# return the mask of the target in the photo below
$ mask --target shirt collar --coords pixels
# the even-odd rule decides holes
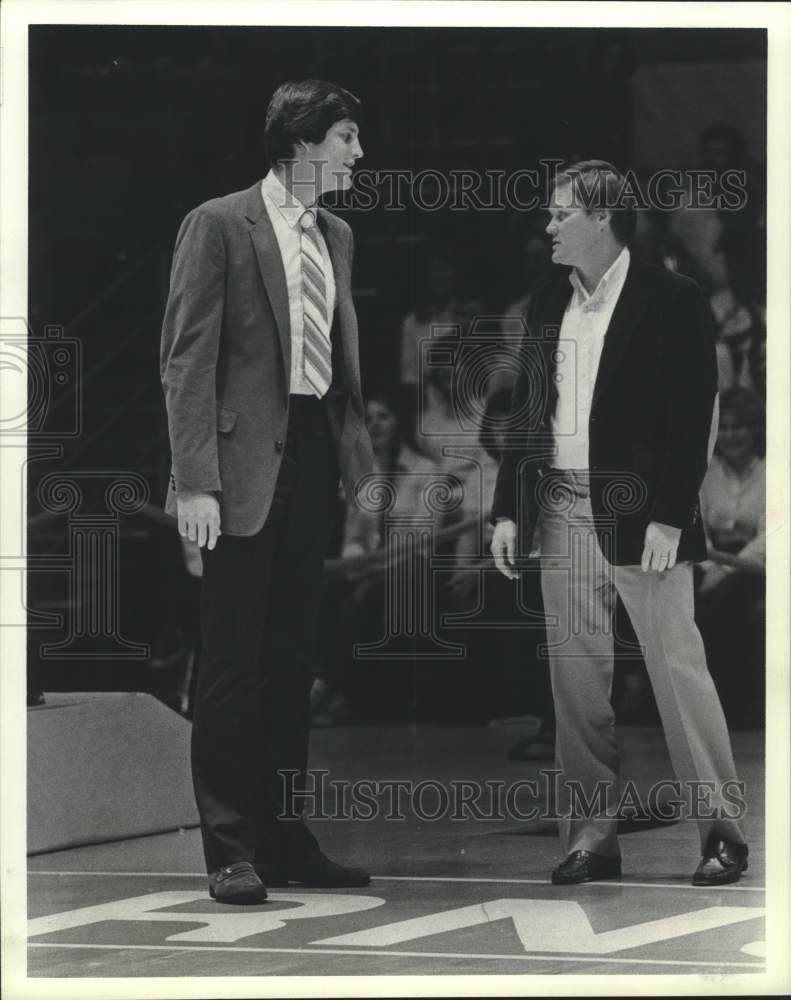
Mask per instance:
[[[271,168],[262,181],[261,186],[262,195],[268,198],[291,229],[295,228],[306,211],[310,212],[315,223],[317,215],[317,210],[315,206],[308,209],[292,194],[288,192]]]
[[[594,299],[599,300],[605,298],[612,289],[618,287],[625,279],[630,261],[630,253],[628,247],[624,246],[621,252],[602,277],[592,293],[588,293],[575,267],[568,277],[573,287],[580,295],[584,303]]]

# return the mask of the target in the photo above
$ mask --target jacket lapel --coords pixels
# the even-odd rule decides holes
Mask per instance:
[[[564,269],[563,277],[552,284],[547,290],[547,297],[540,316],[540,329],[531,331],[532,335],[539,338],[543,357],[543,369],[546,373],[547,398],[545,418],[547,422],[555,412],[558,395],[555,377],[557,367],[556,354],[556,343],[560,335],[560,330],[564,314],[573,290],[568,279],[568,270]]]
[[[340,249],[338,232],[331,213],[319,206],[317,216],[319,228],[326,242],[332,265],[336,288],[335,304],[337,308],[341,288],[345,288],[349,284],[348,263]]]
[[[267,211],[264,205],[259,182],[250,189],[245,215],[251,225],[250,234],[254,247],[261,275],[274,316],[281,345],[286,385],[289,385],[291,358],[291,334],[287,283],[279,245]]]
[[[356,340],[356,330],[344,320],[345,310],[341,307],[349,292],[351,279],[349,263],[340,242],[339,229],[331,212],[319,207],[317,215],[317,222],[325,240],[332,265],[335,285],[335,307],[341,338],[343,362],[347,375],[355,376],[350,367],[350,360],[356,356],[357,347]]]
[[[632,258],[624,285],[610,321],[605,337],[592,398],[591,411],[593,412],[617,368],[619,360],[633,332],[638,325],[645,306],[645,296],[641,295],[640,267]]]

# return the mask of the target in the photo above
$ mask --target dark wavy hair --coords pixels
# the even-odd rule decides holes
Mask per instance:
[[[605,209],[611,212],[611,230],[616,240],[623,245],[629,244],[635,233],[637,224],[637,211],[632,205],[622,205],[621,201],[625,178],[617,168],[607,161],[595,159],[590,159],[576,162],[562,168],[555,177],[554,187],[564,183],[571,183],[576,197],[587,212]]]
[[[329,128],[336,122],[345,119],[353,120],[359,127],[362,121],[362,104],[356,96],[338,85],[322,80],[308,79],[283,84],[274,93],[267,109],[265,124],[265,144],[270,165],[294,158],[294,145],[300,140],[317,143],[323,140]]]

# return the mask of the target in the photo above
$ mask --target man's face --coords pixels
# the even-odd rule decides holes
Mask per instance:
[[[588,213],[582,206],[580,197],[575,200],[571,182],[561,183],[556,186],[549,206],[550,220],[545,230],[552,240],[552,253],[551,258],[553,263],[580,267],[584,267],[606,232],[607,222],[602,226],[600,213],[595,211]]]
[[[345,190],[350,187],[353,168],[357,160],[363,156],[363,151],[359,141],[359,130],[357,124],[349,119],[343,119],[334,123],[328,130],[323,140],[318,143],[307,142],[308,161],[316,164],[315,169],[320,178],[319,187],[320,193],[336,190]]]

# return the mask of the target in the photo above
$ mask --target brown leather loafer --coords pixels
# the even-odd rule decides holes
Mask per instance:
[[[728,884],[738,881],[742,872],[747,870],[748,848],[746,844],[739,844],[711,833],[707,840],[703,856],[692,878],[692,884],[699,886],[712,886]]]
[[[253,904],[265,901],[267,897],[267,890],[250,862],[241,861],[222,868],[218,872],[209,874],[209,895],[218,902],[232,904]]]
[[[571,852],[566,859],[553,870],[551,878],[553,885],[569,885],[621,877],[621,856],[612,857],[599,855],[585,850]]]

